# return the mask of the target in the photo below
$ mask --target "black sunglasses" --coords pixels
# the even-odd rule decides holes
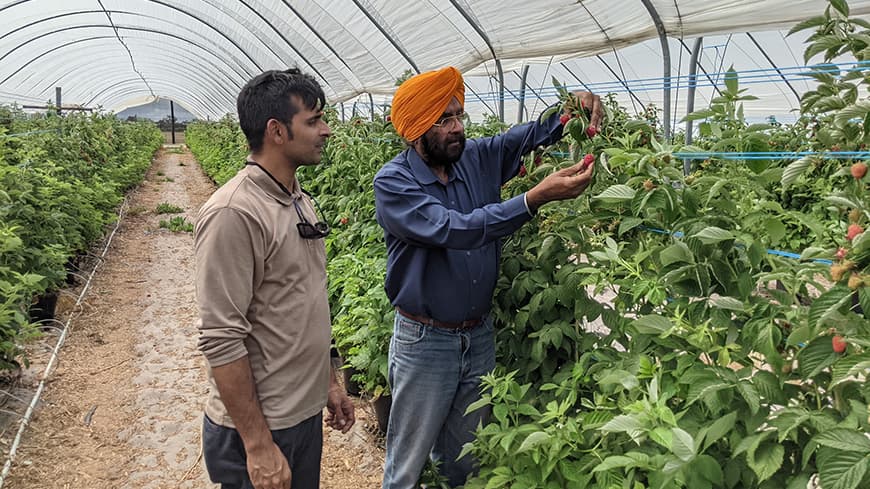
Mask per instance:
[[[320,221],[311,224],[304,216],[298,202],[297,198],[294,202],[294,206],[301,222],[297,223],[297,229],[300,235],[304,239],[321,239],[327,237],[330,233],[330,229],[327,223]],[[323,214],[314,198],[309,195],[316,209],[322,216]]]

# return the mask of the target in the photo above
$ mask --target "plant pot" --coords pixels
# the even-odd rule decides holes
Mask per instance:
[[[49,322],[55,318],[56,307],[59,294],[58,290],[51,292],[47,292],[38,297],[37,301],[30,306],[29,310],[29,314],[31,322],[43,324]]]
[[[387,395],[382,395],[371,402],[375,412],[378,424],[379,431],[383,434],[386,434],[388,425],[391,405],[391,396]]]
[[[352,376],[357,374],[359,372],[352,367],[348,365],[342,369],[343,381],[347,394],[357,397],[361,396],[361,387],[358,381],[352,379]]]

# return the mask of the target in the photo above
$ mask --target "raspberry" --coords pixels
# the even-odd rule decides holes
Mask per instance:
[[[596,136],[598,132],[596,128],[593,126],[588,126],[586,129],[586,135],[590,138],[592,138]]]
[[[856,180],[860,180],[866,175],[867,171],[867,164],[858,162],[852,165],[850,169],[852,175]]]
[[[832,337],[832,347],[835,353],[841,353],[845,352],[847,344],[842,336],[836,335]]]
[[[562,125],[566,125],[571,118],[572,117],[568,114],[564,114],[560,117],[560,121]]]
[[[851,242],[854,238],[864,232],[864,230],[861,225],[855,224],[850,224],[847,229],[847,234],[846,236],[847,240]]]

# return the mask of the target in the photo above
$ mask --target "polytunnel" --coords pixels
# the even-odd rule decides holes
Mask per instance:
[[[62,104],[117,111],[160,97],[175,100],[200,118],[217,118],[235,111],[234,98],[245,81],[263,70],[297,66],[317,77],[332,103],[354,101],[371,112],[370,102],[384,109],[399,77],[452,64],[466,74],[471,114],[493,113],[510,122],[519,114],[519,99],[526,100],[525,113],[555,99],[545,93],[553,76],[567,85],[618,93],[621,100],[639,110],[640,105],[653,104],[661,108],[680,107],[679,92],[688,85],[689,62],[697,38],[708,36],[698,56],[705,100],[724,69],[764,71],[774,85],[767,106],[750,113],[761,117],[786,113],[795,106],[795,87],[782,88],[801,61],[800,36],[786,39],[781,30],[822,12],[828,2],[817,0],[604,1],[539,0],[532,2],[481,0],[395,2],[382,0],[289,1],[49,0],[20,0],[0,3],[3,26],[0,36],[0,102],[38,105],[54,99],[55,87],[62,87]],[[870,0],[850,3],[852,16],[870,14]],[[787,74],[776,71],[778,67],[793,68]]]

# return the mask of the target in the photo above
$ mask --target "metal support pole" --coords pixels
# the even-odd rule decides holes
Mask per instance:
[[[671,65],[669,47],[666,30],[662,21],[654,6],[652,5],[651,0],[640,0],[648,11],[653,20],[659,35],[662,50],[664,71],[663,69],[664,83],[663,104],[664,138],[666,141],[670,141],[670,133],[671,91]]]
[[[698,58],[702,48],[702,37],[698,37],[695,41],[691,54],[689,68],[689,77],[686,113],[689,114],[694,111],[694,99],[696,90]],[[693,120],[686,120],[686,127],[685,143],[688,147],[692,142],[693,134]],[[691,161],[686,158],[683,162],[684,175],[688,175],[691,171]]]
[[[498,107],[499,111],[498,115],[501,122],[505,122],[504,105],[504,75],[502,65],[487,34],[472,16],[455,0],[449,0],[454,7],[473,28],[484,41],[489,49],[497,68],[499,83],[499,103]]]
[[[527,80],[527,76],[529,69],[529,65],[527,64],[523,67],[520,86],[519,105],[517,120],[517,124],[522,123],[525,109],[525,95]]]
[[[341,110],[341,118],[342,122],[345,122],[345,105],[343,102],[340,104]]]
[[[176,144],[175,129],[174,101],[170,100],[170,112],[171,134],[171,142],[173,145]]]
[[[61,106],[62,108],[62,91],[61,87],[55,87],[56,95],[56,112],[59,117],[62,113]]]
[[[368,93],[368,97],[370,102],[370,106],[371,110],[370,111],[371,117],[371,121],[374,122],[375,118],[375,108],[372,95],[371,93]]]

